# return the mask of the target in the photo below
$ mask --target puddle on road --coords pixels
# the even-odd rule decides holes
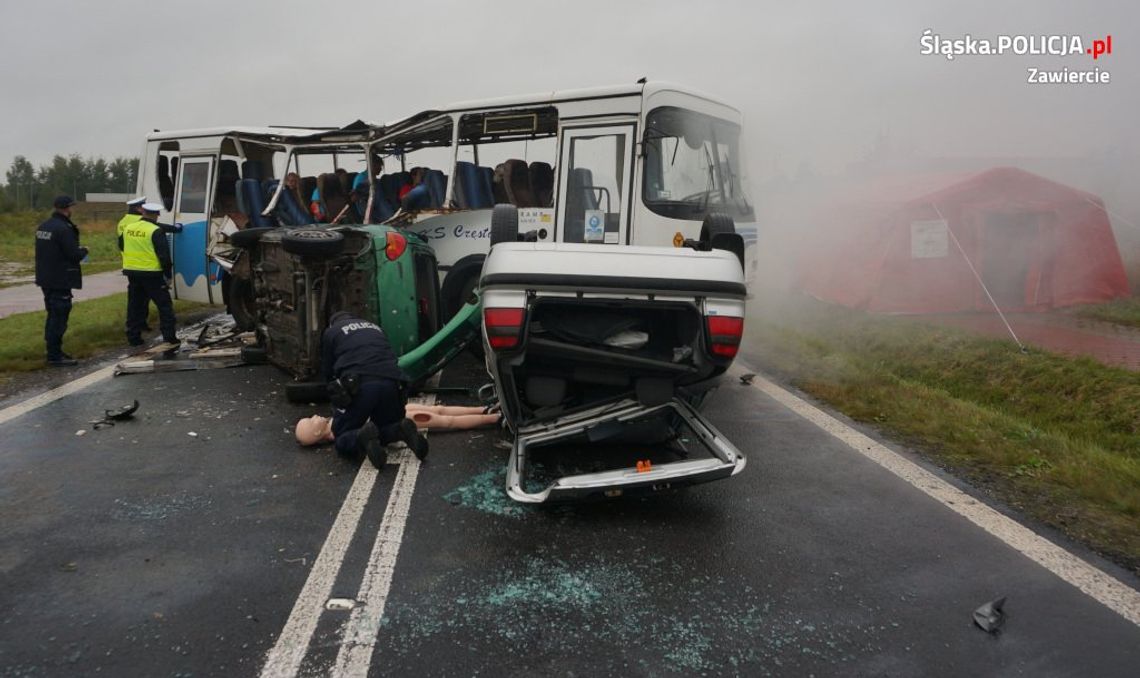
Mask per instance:
[[[844,623],[805,611],[785,593],[740,588],[715,575],[685,576],[680,565],[657,558],[639,558],[635,564],[610,562],[598,556],[578,565],[557,558],[535,555],[492,573],[453,573],[427,591],[415,594],[415,604],[391,605],[381,622],[381,638],[399,655],[425,658],[442,644],[466,649],[470,656],[500,657],[505,651],[535,666],[572,656],[613,658],[612,670],[632,670],[637,673],[774,675],[785,673],[792,667],[825,664],[836,666],[855,659],[855,653],[881,652],[884,628]]]
[[[4,261],[0,261],[0,288],[26,284],[30,283],[34,281],[34,267],[24,263]]]

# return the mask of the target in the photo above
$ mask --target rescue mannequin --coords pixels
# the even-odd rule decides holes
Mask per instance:
[[[435,405],[423,405],[409,402],[405,407],[406,416],[415,422],[419,430],[462,430],[497,424],[501,415],[497,413],[487,413],[485,408]],[[298,420],[295,429],[295,437],[301,445],[307,446],[335,441],[331,418],[318,415]]]

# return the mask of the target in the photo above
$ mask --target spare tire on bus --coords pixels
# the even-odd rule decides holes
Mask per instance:
[[[491,218],[491,246],[506,242],[518,242],[519,226],[518,209],[512,204],[498,204],[494,206]]]
[[[344,236],[339,232],[326,229],[310,228],[299,228],[286,231],[282,237],[282,245],[285,251],[291,254],[306,257],[331,257],[340,254],[344,246]]]
[[[239,248],[246,249],[253,247],[259,242],[263,234],[274,229],[273,227],[254,227],[252,228],[246,228],[233,233],[228,236],[228,242],[234,246]]]

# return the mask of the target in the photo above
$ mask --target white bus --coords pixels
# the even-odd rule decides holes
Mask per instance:
[[[747,196],[741,148],[741,113],[733,107],[682,87],[658,82],[518,96],[449,105],[382,125],[358,123],[342,128],[241,128],[153,133],[148,138],[139,179],[139,194],[161,197],[168,211],[162,219],[184,223],[184,231],[173,238],[178,297],[219,303],[222,295],[213,289],[219,276],[208,260],[226,217],[258,226],[310,223],[389,223],[423,236],[435,250],[441,273],[441,301],[445,318],[459,308],[474,286],[490,243],[491,219],[495,204],[517,207],[519,229],[542,241],[673,246],[700,239],[712,215],[721,230],[728,221],[746,245],[743,261],[748,279],[756,273],[756,226],[753,206]],[[300,190],[288,191],[282,179],[288,171],[298,173]]]
[[[396,216],[406,228],[428,239],[437,255],[443,277],[441,299],[448,313],[457,309],[474,284],[490,244],[491,207],[508,202],[518,208],[520,231],[536,231],[540,241],[677,246],[685,239],[698,239],[707,215],[720,213],[732,219],[745,244],[745,268],[748,279],[756,275],[756,226],[753,206],[747,196],[741,152],[741,113],[735,108],[685,88],[657,81],[624,86],[555,92],[455,104],[390,123],[374,146],[384,157],[399,158],[402,168],[425,167],[445,183],[440,202]]]

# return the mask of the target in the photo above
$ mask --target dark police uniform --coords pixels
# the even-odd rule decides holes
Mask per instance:
[[[381,328],[375,324],[353,316],[345,312],[335,313],[322,337],[322,376],[330,383],[337,380],[346,385],[350,401],[340,406],[334,405],[332,428],[338,453],[352,457],[365,452],[379,469],[384,463],[382,450],[371,442],[377,439],[380,445],[403,440],[421,460],[428,452],[427,440],[419,435],[413,422],[405,418],[405,402],[404,389],[406,377],[398,366],[397,357]]]
[[[67,329],[72,303],[72,290],[82,288],[82,277],[80,262],[87,256],[87,249],[79,245],[79,229],[68,216],[56,211],[50,218],[39,226],[36,232],[35,253],[35,284],[42,288],[47,316],[45,324],[46,359],[50,362],[58,362],[68,357],[62,352],[62,338]]]
[[[128,277],[128,299],[126,329],[128,343],[133,346],[143,345],[142,332],[145,328],[150,301],[154,302],[159,314],[161,332],[166,343],[177,343],[175,315],[168,282],[172,276],[172,262],[164,230],[150,218],[144,217],[125,226],[120,241],[123,260],[123,273]]]

